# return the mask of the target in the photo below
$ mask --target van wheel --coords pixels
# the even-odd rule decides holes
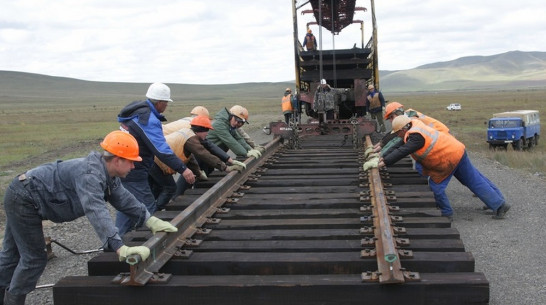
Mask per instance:
[[[489,150],[494,150],[492,151],[496,150],[496,145],[492,144],[489,144]]]
[[[536,147],[538,145],[539,135],[535,135],[534,138],[534,143]]]
[[[512,144],[514,150],[521,151],[523,148],[523,143],[521,139],[520,139],[516,141]]]
[[[534,146],[535,142],[535,138],[533,137],[531,138],[529,138],[528,141],[528,149],[530,149]]]

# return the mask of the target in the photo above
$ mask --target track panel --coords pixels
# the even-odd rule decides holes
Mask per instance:
[[[412,255],[401,255],[399,262],[406,270],[418,273],[418,280],[392,285],[362,279],[378,270],[378,262],[375,256],[364,254],[375,250],[373,227],[372,204],[368,174],[361,171],[362,151],[340,145],[345,140],[334,136],[319,136],[302,141],[301,149],[289,150],[281,146],[232,194],[228,194],[221,210],[211,216],[215,221],[199,224],[205,234],[194,234],[191,241],[167,262],[152,281],[141,287],[127,287],[113,281],[116,276],[129,272],[129,265],[119,261],[114,253],[103,253],[88,262],[89,277],[67,277],[54,286],[55,304],[147,304],[153,303],[170,304],[407,304],[409,299],[412,304],[487,304],[489,299],[489,283],[483,274],[475,272],[474,258],[464,247],[458,232],[446,217],[441,217],[425,179],[415,172],[409,159],[379,173],[389,206],[394,207],[390,212],[397,238],[405,240],[396,247]],[[165,220],[175,219],[211,188],[210,181],[188,192],[171,203],[167,209],[154,215]],[[128,245],[140,245],[153,235],[146,229],[127,234],[125,240]],[[211,181],[221,183],[223,175],[211,175]]]

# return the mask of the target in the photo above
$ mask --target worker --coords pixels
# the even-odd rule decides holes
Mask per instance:
[[[424,174],[429,177],[429,185],[434,195],[436,203],[440,209],[443,216],[453,219],[453,211],[445,191],[449,182],[453,176],[474,193],[487,207],[495,212],[492,218],[503,219],[511,206],[505,202],[505,198],[499,189],[473,166],[467,155],[464,144],[460,142],[450,134],[436,130],[415,119],[403,115],[395,118],[392,123],[392,132],[403,139],[404,144],[391,153],[382,158],[375,156],[363,164],[364,171],[372,168],[392,165],[409,154],[414,160],[422,165]]]
[[[385,110],[384,119],[392,121],[395,117],[401,115],[405,115],[411,118],[417,119],[421,121],[426,125],[435,129],[441,132],[449,133],[449,128],[444,124],[438,120],[412,109],[404,110],[403,105],[395,101],[394,101],[387,104]],[[401,138],[396,136],[396,134],[388,133],[379,142],[374,145],[374,152],[378,152],[380,151],[382,155],[386,154],[390,149],[400,144],[402,140]]]
[[[239,105],[235,105],[229,110],[225,108],[221,110],[216,114],[214,122],[212,124],[213,129],[207,134],[207,139],[211,141],[225,151],[231,150],[236,156],[253,157],[258,158],[263,154],[257,149],[251,147],[239,133],[237,129],[248,123],[248,111],[243,107]]]
[[[312,34],[312,30],[310,29],[308,29],[303,42],[302,46],[306,48],[308,52],[309,51],[316,51],[317,49],[317,44],[315,36]]]
[[[288,125],[292,117],[293,108],[292,105],[292,92],[290,88],[286,88],[283,96],[281,102],[281,106],[285,120],[285,123]]]
[[[320,83],[315,92],[314,96],[313,107],[313,111],[323,115],[318,118],[322,122],[329,119],[334,119],[335,101],[335,92],[327,82],[326,79],[321,79]]]
[[[135,138],[128,133],[118,130],[108,134],[99,145],[105,150],[101,152],[93,152],[82,158],[46,163],[17,176],[10,184],[6,190],[4,198],[4,207],[7,219],[2,249],[0,253],[0,305],[25,304],[26,295],[34,289],[47,264],[46,244],[43,231],[42,220],[49,220],[56,223],[72,221],[85,215],[95,230],[105,251],[115,251],[119,257],[120,261],[124,261],[129,255],[138,254],[145,261],[149,255],[151,250],[144,246],[125,246],[113,222],[106,201],[132,219],[139,226],[145,224],[154,234],[159,231],[176,232],[178,228],[149,214],[145,205],[122,186],[120,178],[125,177],[134,167],[134,162],[140,162],[139,147]]]
[[[136,101],[129,104],[122,109],[118,117],[122,129],[127,131],[136,138],[139,144],[140,154],[143,160],[135,164],[135,169],[128,174],[122,181],[124,187],[130,191],[137,199],[145,204],[152,215],[156,210],[155,200],[149,183],[149,173],[150,169],[154,163],[154,156],[174,170],[182,175],[189,184],[195,183],[195,175],[171,150],[164,137],[161,122],[166,120],[162,113],[166,110],[168,103],[172,102],[170,94],[170,88],[166,85],[162,83],[154,83],[150,85],[146,94],[147,99],[144,101]],[[121,212],[117,212],[116,219],[116,225],[119,230],[119,234],[123,236],[127,232],[135,227],[128,217]]]
[[[375,87],[372,83],[368,87],[367,99],[366,104],[367,112],[370,113],[372,119],[376,119],[380,128],[380,132],[385,132],[386,130],[385,125],[383,119],[383,113],[385,109],[385,100],[381,92],[375,89]]]
[[[235,171],[241,172],[246,167],[245,163],[234,160],[229,157],[225,162],[219,158],[203,145],[203,143],[208,143],[205,138],[212,127],[210,120],[207,116],[200,115],[193,118],[190,123],[190,127],[183,128],[166,136],[167,142],[178,157],[186,162],[192,155],[209,167],[228,172]],[[170,200],[179,195],[183,194],[188,185],[185,179],[180,179],[175,184],[173,176],[176,172],[156,158],[155,163],[161,170],[162,178],[158,181],[170,180],[175,187],[174,191],[171,193],[169,188],[164,188],[157,197],[157,205],[159,210],[163,210]]]
[[[237,132],[252,149],[257,150],[262,155],[265,151],[265,147],[256,143],[245,131],[243,128],[244,123],[236,129]],[[235,105],[230,108],[229,112],[235,113],[238,111],[240,111],[242,117],[244,117],[247,121],[248,119],[248,111],[246,108],[239,105]]]
[[[190,116],[182,118],[178,120],[165,124],[162,125],[163,133],[166,136],[173,132],[177,131],[183,128],[189,128],[191,120],[198,115],[202,115],[210,118],[208,109],[203,106],[195,106],[190,112]]]

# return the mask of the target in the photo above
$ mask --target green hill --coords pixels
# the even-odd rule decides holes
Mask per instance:
[[[476,56],[464,57],[451,61],[427,64],[410,70],[392,71],[381,71],[380,76],[381,90],[389,92],[422,91],[457,90],[474,90],[478,89],[493,90],[512,88],[522,89],[533,88],[546,88],[546,52],[530,52],[512,51],[506,53],[489,56]]]

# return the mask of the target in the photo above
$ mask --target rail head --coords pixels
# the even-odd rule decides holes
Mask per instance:
[[[229,196],[243,185],[251,174],[265,163],[282,145],[280,138],[276,138],[265,145],[265,151],[261,157],[257,159],[251,157],[245,160],[247,168],[240,173],[236,172],[230,172],[189,206],[171,220],[171,224],[178,228],[178,232],[172,233],[159,232],[155,234],[142,245],[150,248],[150,257],[143,261],[139,255],[132,255],[128,257],[126,261],[130,266],[129,276],[118,276],[116,281],[123,285],[134,286],[141,286],[146,285],[172,257],[176,254],[181,252],[184,246],[193,235],[200,230],[201,226],[224,204]]]

